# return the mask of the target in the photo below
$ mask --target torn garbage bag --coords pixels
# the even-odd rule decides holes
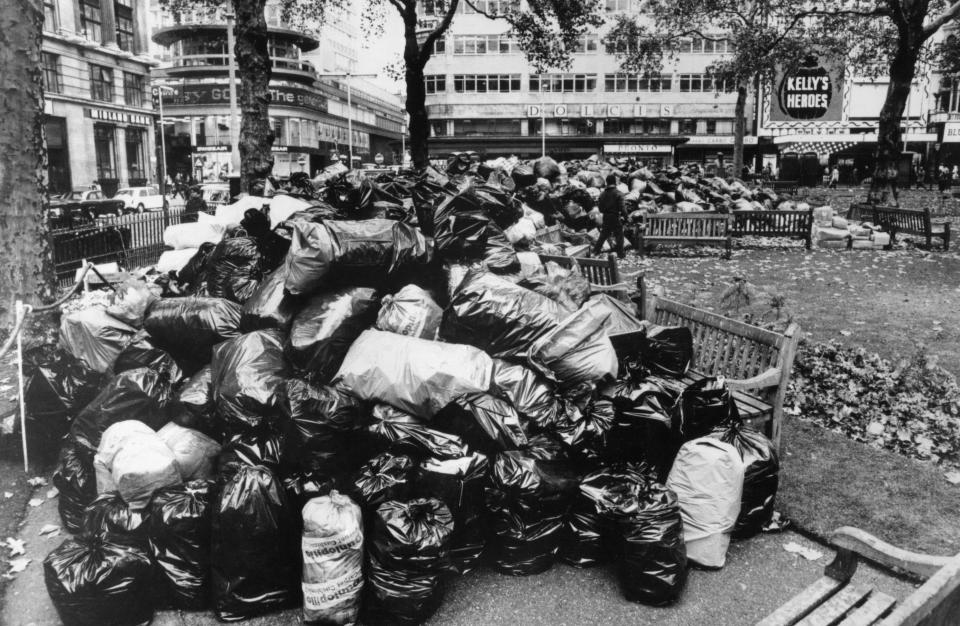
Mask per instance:
[[[428,420],[454,399],[464,394],[486,392],[490,386],[492,363],[488,355],[470,346],[418,339],[375,330],[367,330],[353,343],[335,378],[352,394],[364,400],[384,402]]]
[[[90,308],[64,315],[60,323],[59,337],[61,346],[95,372],[106,373],[110,371],[118,355],[136,334],[137,329],[111,316],[104,310],[97,308]]]
[[[180,361],[194,364],[196,369],[210,362],[213,346],[228,339],[240,336],[241,306],[223,298],[189,297],[185,298],[165,298],[155,303],[148,312],[143,326],[156,346],[168,352]]]
[[[381,307],[377,315],[376,324],[377,329],[403,335],[432,340],[436,338],[442,317],[443,311],[434,301],[426,291],[414,284],[405,286],[395,294],[383,298]]]
[[[293,517],[297,512],[289,505],[280,482],[270,470],[261,466],[239,466],[223,485],[212,512],[211,551],[211,577],[216,617],[223,621],[235,621],[287,608],[296,604],[299,598],[297,586],[299,570],[294,531],[296,527]]]
[[[460,284],[445,312],[439,335],[447,341],[472,345],[498,358],[526,356],[535,342],[548,334],[557,327],[562,314],[558,304],[546,297],[487,272],[471,271]]]
[[[710,435],[734,446],[740,454],[745,466],[745,474],[740,512],[733,533],[735,538],[746,538],[759,534],[772,517],[774,512],[774,505],[779,483],[779,459],[774,445],[764,434],[745,426],[737,420],[727,427],[716,430]]]
[[[586,383],[594,383],[607,377],[616,378],[618,371],[618,362],[616,353],[610,340],[604,331],[603,318],[597,316],[589,309],[584,308],[571,315],[549,333],[539,338],[530,348],[530,362],[545,375],[555,378],[562,388],[569,388]]]
[[[288,461],[304,471],[331,474],[345,469],[356,461],[359,456],[356,452],[365,424],[363,403],[335,387],[317,385],[297,379],[286,380],[284,397],[290,417],[286,427],[284,443],[284,454]]]
[[[107,624],[119,626],[132,626],[151,622],[153,615],[151,591],[153,585],[152,564],[147,553],[140,549],[91,536],[84,536],[66,540],[46,557],[43,564],[44,578],[48,593],[64,626],[102,626]]]
[[[84,508],[97,497],[97,489],[94,465],[94,450],[82,444],[69,435],[64,441],[59,454],[58,464],[52,479],[54,486],[59,490],[58,503],[58,511],[66,529],[72,533],[77,533],[82,528]]]
[[[183,610],[202,610],[208,607],[210,588],[210,534],[211,514],[215,493],[214,482],[207,480],[196,480],[165,488],[156,492],[150,503],[147,521],[149,532],[149,552],[156,566],[161,589],[158,595],[164,604],[169,603],[173,608]]]
[[[435,416],[432,422],[437,428],[457,435],[472,449],[488,454],[494,454],[499,451],[520,449],[527,444],[527,438],[521,426],[519,416],[511,404],[507,401],[488,394],[472,394],[456,399]]]
[[[257,428],[261,423],[274,424],[282,418],[282,389],[287,374],[282,352],[282,337],[277,330],[263,330],[246,334],[219,344],[214,350],[212,362],[212,387],[214,391],[214,401],[221,426],[228,435],[250,428]]]
[[[375,289],[363,287],[350,287],[313,296],[293,320],[289,335],[284,346],[284,354],[295,366],[304,370],[312,380],[325,384],[335,375],[351,345],[362,332],[372,326],[376,317],[379,303]]]

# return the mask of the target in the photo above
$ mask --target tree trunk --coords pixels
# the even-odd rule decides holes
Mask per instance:
[[[409,117],[409,147],[414,168],[419,170],[429,165],[429,136],[430,132],[429,119],[425,104],[426,94],[423,69],[427,60],[420,59],[420,46],[418,42],[416,14],[412,11],[404,15],[404,35],[405,39],[404,56],[406,93],[405,107]]]
[[[32,304],[53,297],[53,266],[46,231],[46,206],[44,200],[43,174],[45,152],[42,135],[43,99],[41,61],[42,3],[38,0],[4,0],[0,5],[0,97],[0,238],[0,315],[7,324],[12,318],[13,304],[18,298]]]
[[[892,201],[896,202],[896,173],[901,150],[901,123],[909,96],[919,54],[920,46],[913,46],[902,40],[905,35],[901,34],[901,41],[891,61],[889,76],[890,80],[884,103],[879,116],[878,137],[875,155],[876,162],[871,185],[871,198],[875,200],[881,190],[892,194]]]
[[[733,152],[733,173],[734,177],[740,177],[744,166],[744,140],[746,129],[745,109],[748,91],[746,82],[738,82],[736,89],[737,95],[735,106],[734,141]]]
[[[271,150],[274,134],[269,122],[269,115],[271,64],[269,56],[267,26],[264,13],[266,0],[232,0],[236,15],[235,34],[235,52],[238,74],[240,78],[239,101],[241,113],[241,124],[239,140],[241,189],[249,192],[253,183],[268,176],[272,172],[273,160]]]

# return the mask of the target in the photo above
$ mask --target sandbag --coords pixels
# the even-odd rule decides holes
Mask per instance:
[[[428,419],[457,397],[465,394],[485,392],[490,388],[492,362],[487,355],[473,347],[425,340],[374,330],[367,330],[353,343],[335,378],[352,394],[363,400],[385,402],[418,416]]]
[[[66,540],[46,557],[43,564],[45,586],[64,626],[133,626],[150,622],[153,616],[153,605],[150,592],[152,585],[152,565],[148,554],[143,550],[90,536]]]
[[[263,278],[265,271],[265,261],[258,248],[257,241],[254,237],[236,237],[220,241],[208,257],[205,266],[207,294],[212,297],[221,297],[236,303],[242,304],[253,295]]]
[[[367,617],[363,620],[376,623],[415,624],[425,621],[439,607],[443,592],[441,577],[448,557],[449,542],[454,526],[453,518],[447,506],[437,499],[418,499],[406,502],[392,501],[382,504],[375,513],[369,548],[367,591],[365,606]]]
[[[351,492],[356,500],[367,513],[372,515],[383,503],[392,500],[406,500],[410,496],[414,466],[412,459],[405,455],[396,455],[388,451],[374,457],[361,467],[351,484]]]
[[[119,544],[128,545],[145,550],[147,546],[147,529],[143,512],[131,508],[117,491],[101,494],[85,508],[82,529],[83,534],[94,536]]]
[[[186,298],[165,298],[155,303],[148,312],[143,326],[156,346],[168,352],[179,360],[196,364],[197,369],[210,362],[213,346],[228,339],[239,336],[240,332],[241,309],[239,305],[222,298],[190,297]]]
[[[157,433],[159,437],[173,453],[183,482],[201,479],[210,479],[214,478],[215,463],[220,451],[220,445],[215,441],[198,430],[183,427],[171,422],[162,427]]]
[[[59,336],[59,345],[93,371],[100,373],[106,373],[110,371],[116,358],[137,332],[136,328],[113,317],[100,308],[90,308],[66,314],[61,318]]]
[[[144,331],[139,331],[117,356],[112,368],[114,374],[119,374],[125,371],[143,367],[165,375],[175,384],[183,378],[183,373],[176,361],[170,354],[156,346],[150,339],[148,334]]]
[[[297,299],[284,294],[284,285],[287,275],[285,266],[281,266],[267,275],[243,305],[241,314],[240,327],[243,332],[250,332],[256,330],[268,328],[277,328],[283,331],[287,331],[302,305]]]
[[[329,495],[311,499],[303,508],[302,556],[303,560],[302,586],[305,622],[344,626],[358,623],[361,595],[364,583],[363,571],[364,535],[360,508],[345,495],[332,491]]]
[[[297,514],[289,505],[280,482],[269,469],[259,466],[238,466],[223,485],[212,512],[211,549],[211,579],[216,617],[223,621],[235,621],[294,606],[300,600],[297,586],[299,575],[298,559],[293,542],[296,538],[293,516]]]
[[[69,435],[64,441],[60,450],[58,464],[51,480],[59,492],[57,505],[60,516],[65,528],[72,533],[78,533],[82,526],[84,508],[97,497],[96,477],[93,463],[95,451]]]
[[[708,435],[713,430],[739,422],[739,413],[733,396],[722,378],[711,378],[707,377],[694,382],[685,388],[674,406],[674,427],[683,441],[688,441]]]
[[[775,446],[765,435],[736,421],[731,426],[715,431],[710,435],[734,446],[740,454],[745,466],[745,474],[740,512],[733,533],[734,538],[748,538],[760,533],[765,525],[771,520],[774,512],[774,505],[779,484],[779,459]]]
[[[379,300],[374,289],[362,287],[352,287],[313,296],[303,309],[293,319],[289,335],[284,346],[284,354],[296,366],[306,371],[311,379],[323,384],[330,381],[339,368],[351,345],[361,333],[372,325],[376,317]]]
[[[132,509],[138,510],[144,508],[155,490],[182,482],[180,471],[173,453],[155,432],[135,432],[124,438],[112,458],[107,464],[111,471],[113,481],[117,489]],[[121,422],[113,427],[123,427]]]
[[[711,568],[720,568],[724,565],[731,534],[739,515],[745,474],[745,465],[738,451],[730,444],[708,437],[704,437],[687,442],[681,447],[667,481],[667,487],[675,492],[679,501],[683,522],[683,532],[688,558],[699,565]]]
[[[185,382],[180,390],[178,401],[185,411],[180,411],[174,418],[174,422],[186,428],[191,428],[212,437],[217,435],[217,428],[214,421],[214,407],[212,397],[212,368],[207,364]]]
[[[77,439],[92,449],[97,449],[103,432],[115,422],[127,420],[139,420],[155,430],[169,421],[170,405],[172,394],[169,382],[165,376],[146,368],[139,368],[126,371],[112,378],[97,396],[77,417],[71,426],[70,432]]]
[[[446,341],[472,345],[498,358],[526,356],[534,342],[548,334],[557,327],[562,313],[558,304],[552,300],[487,272],[471,271],[461,283],[453,295],[449,306],[445,311],[439,334]]]
[[[431,423],[441,430],[458,435],[470,448],[488,454],[494,454],[501,451],[519,449],[527,445],[527,438],[521,426],[519,416],[511,404],[507,401],[489,394],[470,394],[456,399],[435,416]]]
[[[261,423],[274,424],[281,416],[283,386],[286,376],[286,367],[282,352],[282,339],[278,330],[262,330],[246,334],[224,342],[214,348],[211,364],[213,397],[218,419],[225,433],[232,434],[250,428],[257,428]]]
[[[499,359],[493,359],[493,371],[491,393],[510,402],[520,415],[536,424],[538,428],[543,429],[555,424],[560,417],[563,409],[558,395],[552,383],[534,370],[521,364],[512,363]]]
[[[290,379],[285,382],[284,398],[290,417],[286,427],[284,443],[284,455],[289,462],[306,472],[317,472],[329,474],[344,470],[360,456],[355,453],[364,427],[364,405],[357,399],[334,387],[320,386],[297,379]]]
[[[693,341],[692,334],[689,328],[684,326],[672,327],[653,326],[649,328],[642,342],[641,355],[644,366],[654,375],[678,378],[682,377],[693,363]]]
[[[436,338],[442,318],[443,311],[434,301],[426,291],[414,284],[408,284],[396,293],[384,297],[376,321],[376,329],[403,335],[432,340]]]
[[[215,491],[213,482],[208,480],[195,480],[183,484],[167,487],[157,491],[150,503],[147,516],[150,554],[155,563],[162,590],[157,595],[177,610],[203,610],[209,605],[210,581],[211,515]]]
[[[460,437],[428,427],[418,418],[386,404],[378,404],[372,411],[372,421],[367,430],[371,442],[369,447],[376,452],[388,450],[395,455],[406,455],[418,460],[429,457],[440,458],[458,458],[467,455],[467,447]]]
[[[530,451],[508,451],[497,455],[491,470],[491,481],[485,496],[489,516],[490,550],[494,566],[500,572],[512,575],[529,575],[542,572],[552,567],[560,539],[562,524],[578,485],[576,474],[566,462],[541,458]]]
[[[617,355],[609,338],[605,332],[602,318],[589,309],[580,309],[547,334],[541,337],[531,346],[529,360],[532,365],[544,374],[556,380],[562,388],[570,388],[580,384],[596,382],[606,377],[616,378],[618,371]]]

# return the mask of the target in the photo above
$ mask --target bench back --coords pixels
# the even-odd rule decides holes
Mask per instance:
[[[560,243],[563,241],[561,225],[556,225],[537,230],[535,238],[538,241],[544,243]]]
[[[930,209],[926,208],[920,211],[891,207],[873,206],[873,215],[876,225],[881,227],[888,231],[894,230],[899,231],[911,231],[915,233],[927,233],[930,229]]]
[[[615,297],[628,302],[626,285],[622,283],[615,254],[611,253],[605,258],[597,258],[575,257],[548,255],[538,255],[542,264],[553,262],[568,270],[576,262],[582,274],[592,286],[601,288],[596,290],[610,293]],[[605,288],[614,287],[611,289],[603,289]]]
[[[732,213],[733,218],[732,231],[733,235],[782,236],[809,237],[813,222],[813,212],[812,208],[806,211],[736,211]]]
[[[641,216],[641,223],[644,229],[643,234],[645,238],[653,238],[662,237],[696,239],[716,239],[728,237],[730,222],[730,215],[710,212],[672,212],[646,215]]]

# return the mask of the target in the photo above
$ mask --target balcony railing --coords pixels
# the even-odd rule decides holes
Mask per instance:
[[[229,63],[229,54],[202,54],[200,55],[179,55],[172,58],[171,68],[225,68]],[[287,70],[316,76],[316,69],[311,62],[292,59],[271,57],[273,70]]]

